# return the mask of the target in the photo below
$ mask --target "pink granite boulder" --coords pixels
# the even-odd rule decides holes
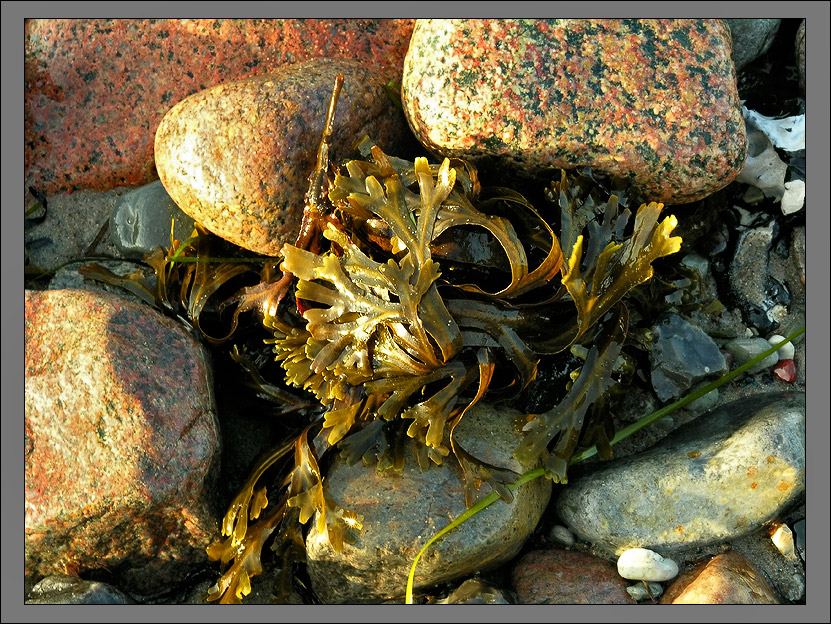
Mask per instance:
[[[316,58],[350,58],[398,82],[414,19],[32,19],[25,22],[25,186],[32,185],[47,195],[82,189],[105,190],[121,186],[140,186],[156,179],[153,156],[154,133],[161,119],[173,104],[194,93],[224,82],[272,72],[285,66]]]
[[[625,177],[640,187],[647,199],[675,205],[695,201],[723,188],[741,172],[746,154],[745,127],[736,85],[729,29],[722,20],[680,19],[443,19],[417,21],[404,64],[402,99],[409,123],[422,144],[437,154],[500,164],[532,173],[550,167],[585,167]]]
[[[47,575],[105,569],[117,575],[120,588],[139,594],[152,593],[182,579],[190,567],[207,562],[206,547],[219,531],[213,500],[219,453],[219,434],[210,369],[203,349],[180,324],[147,307],[101,291],[55,290],[25,292],[25,575],[28,586]]]

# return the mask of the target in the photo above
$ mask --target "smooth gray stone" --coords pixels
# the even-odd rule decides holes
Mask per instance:
[[[465,511],[462,474],[457,460],[452,454],[444,458],[441,466],[431,466],[425,473],[420,470],[412,449],[408,447],[403,469],[378,472],[375,465],[365,466],[360,462],[347,466],[340,456],[336,457],[324,482],[325,493],[338,505],[362,516],[363,527],[353,544],[344,544],[343,552],[337,554],[313,521],[306,541],[308,571],[314,590],[324,604],[379,602],[404,595],[411,564],[422,546],[432,537]],[[550,499],[552,484],[540,477],[516,489],[511,505],[499,500],[432,544],[418,563],[414,581],[415,591],[468,576],[506,563],[516,556],[526,539],[535,529]],[[513,421],[517,414],[513,411],[478,403],[469,410],[455,430],[456,441],[471,454],[492,465],[504,467],[521,474],[535,467],[521,464],[511,455],[521,439]],[[484,484],[478,493],[483,497],[491,490]]]
[[[714,378],[728,371],[725,359],[715,342],[703,331],[677,315],[673,314],[653,328],[653,345],[650,357],[652,366],[651,377],[653,388],[661,402],[680,397],[703,379]]]
[[[733,58],[737,72],[763,54],[771,47],[780,26],[781,19],[749,18],[728,18],[724,20],[729,26],[733,42]]]
[[[556,504],[560,517],[578,537],[616,556],[631,547],[649,548],[665,555],[739,537],[753,531],[772,519],[803,495],[805,487],[805,393],[795,392],[758,395],[731,402],[679,428],[653,447],[637,455],[598,464],[579,474],[577,470],[562,491]]]
[[[135,604],[135,601],[122,591],[106,583],[95,581],[89,581],[68,575],[53,575],[45,578],[36,584],[32,589],[25,604],[56,605],[101,605],[110,604],[114,605]]]
[[[110,232],[112,241],[125,257],[139,259],[156,247],[170,247],[171,219],[174,223],[173,235],[175,239],[183,241],[189,238],[194,228],[194,220],[182,211],[168,194],[161,181],[159,180],[124,194],[115,206],[111,215]]]

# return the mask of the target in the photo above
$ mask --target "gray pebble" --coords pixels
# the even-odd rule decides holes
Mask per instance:
[[[781,19],[745,18],[730,18],[725,20],[730,28],[733,45],[733,51],[732,55],[737,71],[765,53],[771,47],[780,26]]]
[[[189,238],[194,228],[194,220],[180,209],[166,191],[160,180],[156,181],[123,195],[112,211],[110,221],[110,235],[113,242],[126,258],[141,259],[155,247],[169,247],[171,235],[171,220],[173,224],[173,235],[175,239],[183,241]]]
[[[652,368],[651,376],[653,387],[659,399],[665,401],[682,396],[695,384],[707,378],[713,378],[727,372],[727,364],[716,343],[703,331],[677,315],[673,314],[653,328],[653,345],[650,357]]]
[[[640,547],[673,553],[736,538],[754,530],[773,519],[802,495],[805,487],[805,395],[795,392],[763,394],[731,402],[681,427],[655,446],[640,454],[597,465],[571,477],[558,498],[557,507],[560,517],[578,537],[616,555],[627,548]]]
[[[733,355],[735,365],[739,366],[743,365],[773,346],[765,339],[760,337],[739,337],[728,342],[724,345],[725,349]],[[775,365],[779,360],[779,355],[775,352],[747,370],[749,374],[755,374],[760,372]]]

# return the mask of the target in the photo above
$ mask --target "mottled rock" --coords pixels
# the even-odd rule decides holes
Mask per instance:
[[[714,378],[728,371],[727,364],[716,343],[702,330],[676,314],[672,314],[653,328],[653,346],[650,353],[652,386],[660,400],[665,401],[683,396],[689,389],[699,382],[709,378]]]
[[[355,60],[375,73],[398,82],[414,21],[413,19],[32,19],[25,22],[24,97],[26,187],[32,185],[48,195],[75,189],[105,190],[120,186],[138,186],[156,180],[153,156],[154,131],[171,105],[194,93],[225,82],[273,72],[282,67],[316,58],[339,58]]]
[[[83,580],[74,576],[61,574],[46,577],[33,587],[26,600],[26,604],[57,605],[113,605],[136,604],[132,598],[118,589],[106,583]]]
[[[159,124],[155,143],[157,172],[168,193],[184,211],[215,234],[249,250],[276,257],[284,243],[295,243],[313,169],[336,77],[341,72],[346,78],[339,98],[329,156],[333,164],[353,154],[354,143],[366,133],[388,152],[395,153],[407,131],[402,112],[393,106],[380,75],[356,61],[321,59],[289,66],[271,74],[223,84],[193,95],[175,105]]]
[[[110,222],[110,237],[123,256],[140,260],[155,247],[170,247],[171,235],[171,223],[173,223],[172,233],[175,240],[186,241],[194,230],[194,220],[180,209],[168,194],[160,180],[159,180],[129,192],[122,196],[111,213]]]
[[[765,53],[772,46],[782,19],[748,18],[726,18],[725,20],[730,30],[732,41],[732,57],[737,71]]]
[[[439,467],[431,466],[426,473],[420,471],[413,451],[408,447],[406,463],[401,471],[389,470],[378,472],[375,466],[366,467],[360,462],[349,466],[337,457],[324,481],[325,491],[337,505],[363,516],[363,527],[354,544],[345,544],[342,553],[336,553],[325,538],[312,526],[306,541],[308,570],[314,590],[324,603],[344,603],[378,601],[404,595],[411,563],[425,543],[465,510],[462,475],[457,461],[449,455]],[[517,489],[510,505],[499,500],[435,542],[420,560],[416,570],[414,585],[415,591],[503,564],[513,558],[536,526],[549,500],[552,484],[544,479],[536,479]],[[512,455],[520,439],[513,422],[516,415],[509,410],[498,410],[488,405],[476,404],[465,416],[455,430],[455,439],[467,451],[491,465],[504,466],[521,474],[533,467],[521,465]],[[478,494],[485,496],[490,489],[484,485]]]
[[[781,604],[775,592],[756,568],[739,553],[735,551],[729,551],[715,557],[711,561],[700,564],[691,570],[683,574],[669,586],[659,602],[662,604]]]
[[[512,580],[519,604],[634,604],[626,590],[627,582],[618,575],[614,564],[598,557],[578,551],[552,549],[531,551],[522,557],[512,571]]]
[[[745,129],[732,61],[729,29],[722,20],[578,19],[527,20],[509,19],[439,19],[417,21],[403,68],[402,100],[409,123],[422,144],[437,153],[482,162],[499,161],[522,170],[534,171],[551,167],[570,168],[584,166],[625,177],[640,186],[648,199],[676,205],[698,200],[728,185],[742,169],[746,151]]]
[[[631,547],[649,548],[667,555],[739,537],[770,521],[800,497],[805,489],[805,397],[802,392],[763,394],[733,401],[679,428],[658,444],[642,453],[589,468],[581,475],[576,469],[557,499],[557,509],[561,518],[577,536],[604,551],[617,554]]]
[[[205,548],[218,531],[212,496],[218,458],[219,433],[216,419],[210,368],[202,348],[176,321],[108,293],[82,290],[57,290],[25,293],[25,573],[29,584],[68,567],[79,573],[103,567],[118,575],[119,586],[132,593],[153,593],[182,578],[190,567],[207,561]]]

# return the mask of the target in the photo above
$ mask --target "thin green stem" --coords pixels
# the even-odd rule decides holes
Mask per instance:
[[[638,431],[732,380],[804,333],[804,326],[789,335],[783,340],[736,369],[681,399],[672,403],[641,419],[618,432],[610,441],[610,445],[614,445]],[[496,491],[491,493],[468,509],[429,540],[416,555],[409,572],[405,597],[405,604],[413,604],[413,587],[415,571],[418,562],[428,547],[444,535],[494,503],[500,497]],[[545,468],[538,468],[521,475],[513,484],[507,484],[508,490],[513,491],[520,486],[544,475],[546,471]],[[572,457],[570,464],[577,463],[595,455],[597,451],[596,447],[592,447]]]

